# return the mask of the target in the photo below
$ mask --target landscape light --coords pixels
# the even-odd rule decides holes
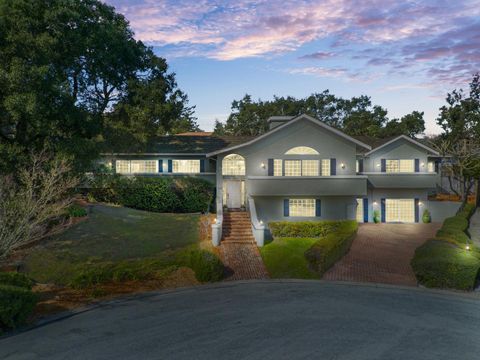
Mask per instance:
[[[466,248],[466,250],[469,251],[470,249],[470,247],[467,243]]]

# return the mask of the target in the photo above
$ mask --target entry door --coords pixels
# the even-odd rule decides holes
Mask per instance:
[[[415,199],[386,199],[385,203],[386,217],[386,222],[415,222]]]
[[[241,181],[228,181],[226,185],[227,197],[227,207],[230,208],[240,208],[241,206]]]

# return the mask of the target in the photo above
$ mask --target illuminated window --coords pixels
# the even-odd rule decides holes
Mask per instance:
[[[427,168],[428,172],[433,173],[435,172],[435,163],[433,161],[429,161],[427,165]]]
[[[356,160],[356,173],[357,173],[361,172],[359,171],[360,169],[359,164],[359,160]]]
[[[389,173],[395,173],[400,172],[399,164],[399,160],[386,160],[386,172]]]
[[[116,172],[122,174],[148,173],[158,173],[158,160],[116,160]]]
[[[415,163],[413,159],[402,159],[398,160],[386,160],[386,172],[389,173],[402,173],[415,172]]]
[[[318,176],[319,174],[319,161],[317,160],[302,160],[302,176]]]
[[[400,163],[400,172],[415,172],[415,163],[413,159],[403,159],[399,161]]]
[[[331,163],[330,159],[322,159],[322,163],[321,174],[323,176],[330,176],[331,174],[331,170],[330,165],[331,167]]]
[[[281,176],[283,175],[282,171],[283,167],[283,160],[281,159],[274,159],[274,171],[273,175],[276,176]]]
[[[300,147],[296,147],[292,148],[285,153],[285,154],[290,155],[317,155],[319,154],[317,151],[310,147],[302,146],[298,146]]]
[[[175,173],[200,173],[200,160],[172,160],[172,172]]]
[[[240,155],[236,154],[230,154],[223,159],[222,164],[222,175],[234,175],[241,176],[245,175],[245,162],[244,158]]]
[[[301,161],[299,160],[285,160],[284,164],[285,168],[285,176],[301,176]]]
[[[359,198],[361,199],[357,199],[356,219],[357,221],[358,222],[362,223],[364,222],[363,199]]]
[[[315,199],[289,199],[289,215],[295,217],[315,217]]]
[[[386,213],[385,220],[388,222],[415,222],[415,204],[414,199],[385,199],[385,207]]]

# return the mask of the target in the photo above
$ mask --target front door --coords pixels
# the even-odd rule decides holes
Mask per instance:
[[[242,203],[241,198],[241,181],[227,181],[226,188],[227,207],[230,208],[240,208]]]

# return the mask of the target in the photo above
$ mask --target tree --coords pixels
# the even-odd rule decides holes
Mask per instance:
[[[413,111],[413,112],[404,116],[400,120],[394,119],[388,122],[385,127],[383,131],[383,137],[403,135],[402,134],[412,137],[414,137],[424,132],[425,130],[424,112]]]
[[[71,190],[77,185],[78,181],[74,176],[70,175],[71,167],[69,162],[66,158],[48,156],[45,151],[31,155],[27,165],[18,170],[16,174],[6,175],[0,175],[0,224],[0,258],[7,257],[12,250],[48,235],[53,230],[52,225],[53,220],[61,220],[67,206],[71,204],[72,198],[70,194]]]

